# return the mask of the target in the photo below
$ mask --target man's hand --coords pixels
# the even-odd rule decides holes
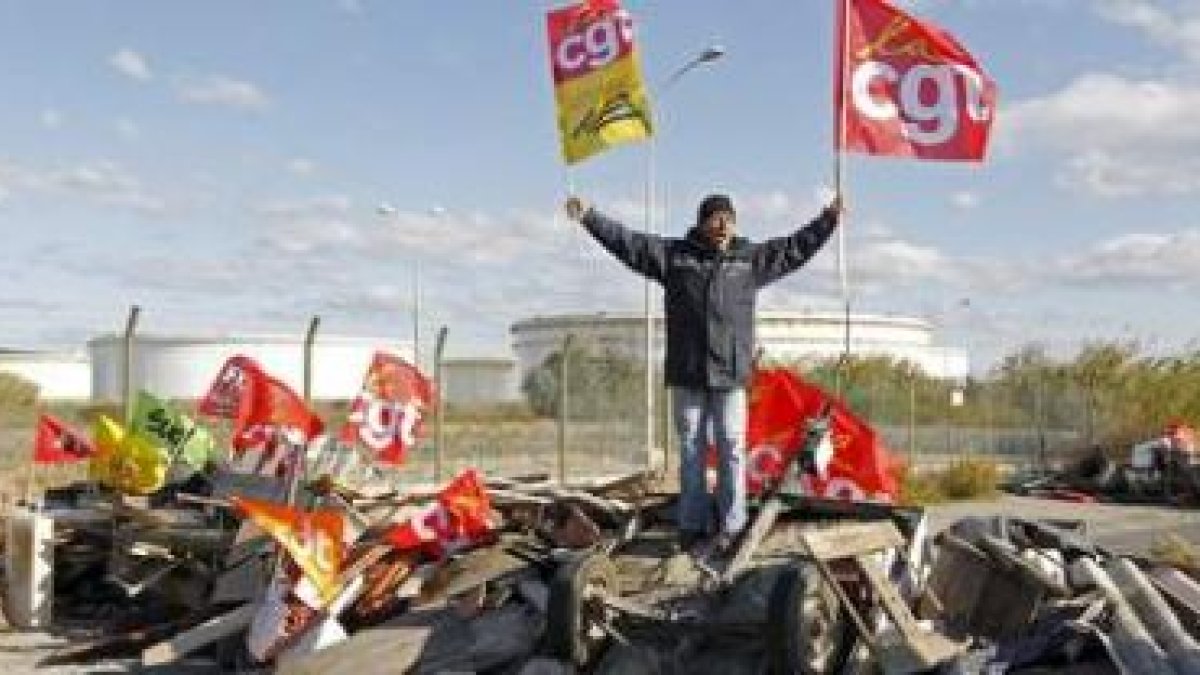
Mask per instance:
[[[836,193],[827,206],[826,209],[834,213],[840,217],[843,215],[845,210],[843,200],[841,193]]]
[[[565,208],[567,215],[571,220],[580,221],[586,210],[585,204],[579,197],[572,195],[565,201]]]

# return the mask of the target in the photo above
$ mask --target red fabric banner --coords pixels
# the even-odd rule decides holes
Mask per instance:
[[[840,4],[839,21],[838,85],[835,92],[836,141],[838,148],[867,154],[905,156],[919,159],[981,161],[985,154],[996,104],[996,86],[974,59],[952,36],[935,26],[912,17],[885,0],[845,0]]]
[[[38,421],[33,456],[34,463],[47,464],[55,464],[76,462],[89,459],[96,454],[94,445],[86,437],[71,430],[59,420],[47,414],[41,414]]]
[[[234,420],[232,444],[236,450],[264,447],[270,450],[278,441],[294,446],[301,446],[323,431],[323,423],[287,385],[266,373],[252,358],[238,355],[227,360],[198,408],[199,413]]]
[[[491,516],[490,498],[479,473],[473,469],[467,469],[450,481],[439,493],[436,501],[406,521],[394,526],[384,534],[384,539],[397,549],[404,551],[420,551],[433,558],[439,558],[449,552],[486,541],[493,534],[494,526]]]
[[[826,402],[830,402],[832,418],[831,431],[834,453],[825,478],[805,474],[803,484],[806,493],[823,497],[862,501],[894,502],[900,494],[895,472],[897,461],[884,446],[872,428],[853,414],[845,405],[786,369],[768,369],[754,372],[750,388],[749,417],[746,442],[748,450],[748,486],[751,494],[759,494],[766,484],[778,479],[784,466],[803,446],[808,420],[819,414]]]
[[[341,432],[341,440],[347,443],[360,443],[372,451],[377,461],[386,464],[401,464],[407,453],[425,433],[424,418],[433,405],[435,398],[433,385],[420,371],[397,356],[380,352],[376,353],[364,378],[362,390],[352,403],[347,421]]]
[[[229,357],[222,367],[210,388],[197,407],[199,414],[226,419],[234,419],[238,418],[247,399],[247,392],[251,379],[261,377],[262,369],[253,359],[240,355]]]

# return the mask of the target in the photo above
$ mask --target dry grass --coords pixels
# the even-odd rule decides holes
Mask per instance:
[[[998,496],[999,468],[995,462],[986,460],[966,459],[957,462],[945,469],[919,472],[907,464],[902,467],[899,474],[901,486],[901,504],[911,506],[923,506],[950,501],[993,499]]]

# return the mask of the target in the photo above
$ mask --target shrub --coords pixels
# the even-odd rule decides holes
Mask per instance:
[[[37,385],[18,376],[8,373],[0,373],[0,408],[6,411],[31,408],[37,403],[39,389]]]
[[[897,476],[900,486],[900,504],[904,506],[925,506],[945,502],[945,497],[941,492],[936,476],[936,472],[926,473],[918,472],[907,464],[903,464],[899,470]]]
[[[997,494],[997,485],[999,481],[999,470],[995,462],[988,460],[964,459],[953,464],[939,473],[938,482],[941,493],[949,500],[964,500],[993,497]]]
[[[951,501],[993,498],[999,493],[996,488],[999,478],[999,471],[995,462],[984,460],[961,460],[944,469],[934,471],[920,472],[907,465],[903,466],[899,473],[901,488],[901,504],[909,506],[921,506]]]

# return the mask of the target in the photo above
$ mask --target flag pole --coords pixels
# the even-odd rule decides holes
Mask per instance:
[[[33,485],[36,475],[36,457],[38,433],[41,422],[39,413],[39,417],[35,424],[35,434],[28,459],[28,468],[24,499],[27,506],[32,509],[33,505],[32,499]]]
[[[846,179],[844,154],[846,142],[846,123],[845,52],[849,44],[849,0],[839,0],[838,9],[838,29],[840,33],[840,42],[835,60],[837,71],[838,92],[837,97],[837,138],[834,153],[834,187],[836,198],[843,198]],[[851,346],[851,310],[846,257],[845,216],[844,199],[842,212],[838,214],[839,222],[837,229],[837,266],[844,313],[844,333],[843,352],[835,370],[835,387],[839,398],[844,393],[843,372],[850,358]]]

